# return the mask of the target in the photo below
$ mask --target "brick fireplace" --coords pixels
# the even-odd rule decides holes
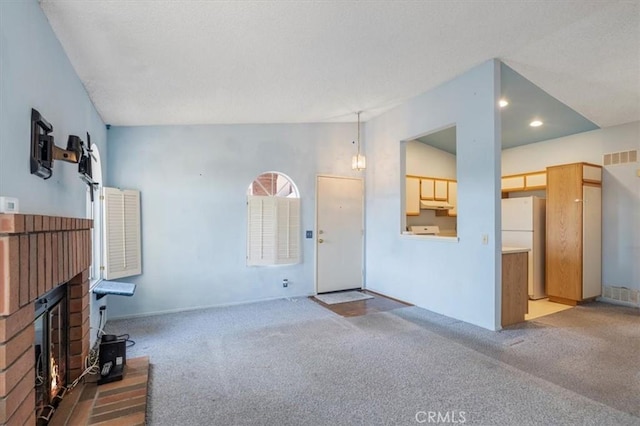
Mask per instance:
[[[19,425],[36,425],[35,398],[35,351],[34,347],[36,299],[66,283],[66,294],[69,309],[68,320],[67,383],[73,382],[82,372],[84,358],[88,355],[90,345],[89,306],[90,301],[88,271],[91,261],[91,220],[61,217],[15,214],[0,214],[0,424]]]

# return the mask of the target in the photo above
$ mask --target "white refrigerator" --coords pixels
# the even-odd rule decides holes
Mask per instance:
[[[530,299],[540,299],[546,297],[545,282],[545,212],[546,200],[535,196],[502,199],[502,245],[510,247],[520,247],[529,249],[528,278],[528,294]]]

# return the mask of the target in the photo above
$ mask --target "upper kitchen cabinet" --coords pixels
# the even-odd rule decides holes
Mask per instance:
[[[445,181],[447,185],[447,196],[445,200],[452,208],[444,210],[436,210],[436,216],[443,217],[457,217],[457,182],[453,180],[449,180]]]
[[[547,175],[546,171],[538,171],[534,172],[503,176],[501,179],[501,188],[502,192],[522,191],[545,190],[547,183]]]
[[[448,182],[445,180],[436,179],[434,183],[434,199],[438,201],[447,201],[448,197]]]
[[[431,178],[421,178],[420,181],[420,198],[424,200],[435,200],[435,180]]]
[[[447,201],[449,197],[448,198],[449,185],[448,187],[449,179],[444,179],[425,177],[420,177],[420,198],[424,200]]]
[[[413,216],[418,216],[420,213],[420,207],[421,185],[420,178],[416,177],[408,176],[406,178],[405,194],[406,202],[406,215]]]
[[[601,166],[583,163],[547,167],[546,236],[546,281],[549,300],[572,305],[585,300],[591,300],[601,295],[602,277],[601,265],[602,221],[602,170]]]

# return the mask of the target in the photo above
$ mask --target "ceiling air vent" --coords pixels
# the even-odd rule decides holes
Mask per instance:
[[[604,154],[603,159],[603,164],[606,166],[637,162],[638,161],[637,150],[632,150],[628,151],[624,151],[612,153]]]

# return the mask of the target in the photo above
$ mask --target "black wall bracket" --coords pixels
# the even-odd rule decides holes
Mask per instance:
[[[98,185],[92,178],[91,157],[91,142],[89,133],[87,133],[87,145],[86,149],[83,141],[77,135],[69,135],[66,150],[55,145],[53,134],[53,126],[36,110],[32,108],[31,117],[31,140],[30,169],[31,173],[46,180],[52,176],[53,172],[53,164],[54,160],[61,160],[66,162],[78,164],[78,171],[82,180],[91,188],[92,201],[93,199],[93,188]]]

